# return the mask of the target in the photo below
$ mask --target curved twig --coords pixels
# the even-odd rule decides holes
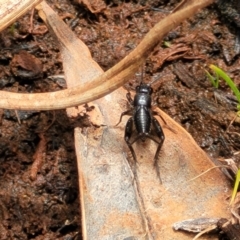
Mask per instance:
[[[201,0],[197,1],[194,1],[191,5],[168,16],[153,27],[147,34],[138,46],[128,55],[116,65],[84,86],[80,86],[56,92],[44,93],[23,94],[0,91],[0,108],[11,109],[34,110],[46,110],[63,109],[92,101],[102,97],[122,86],[137,70],[142,64],[154,48],[163,38],[166,34],[177,26],[186,19],[192,16],[200,9],[212,3],[214,0]]]

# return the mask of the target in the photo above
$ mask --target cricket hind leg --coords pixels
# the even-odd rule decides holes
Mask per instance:
[[[137,170],[136,172],[137,166],[137,158],[134,150],[132,146],[133,144],[137,139],[133,140],[135,141],[130,142],[133,132],[133,117],[131,117],[127,122],[125,130],[125,134],[124,138],[131,153],[133,160],[132,162],[128,161],[130,165],[135,179],[137,178]]]
[[[155,140],[153,140],[159,144],[158,145],[154,158],[154,166],[156,170],[157,175],[160,181],[161,184],[162,182],[160,174],[160,170],[158,164],[159,157],[160,151],[162,147],[163,143],[165,139],[164,133],[163,132],[161,126],[155,117],[153,117],[152,122],[153,127],[155,131],[155,135],[159,138],[159,142],[158,142]]]

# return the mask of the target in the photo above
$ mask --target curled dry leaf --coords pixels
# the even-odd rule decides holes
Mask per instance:
[[[186,54],[190,49],[189,47],[183,46],[182,44],[178,44],[170,47],[171,48],[163,49],[163,50],[158,52],[158,53],[151,57],[155,63],[154,64],[154,69],[156,69],[161,68],[164,62],[167,61],[172,61],[180,58]]]
[[[32,79],[40,77],[42,75],[43,67],[42,62],[37,58],[31,54],[26,51],[22,50],[17,54],[15,54],[11,62],[11,70],[15,76],[25,79]]]
[[[213,225],[215,225],[217,229],[217,224],[220,219],[218,218],[198,218],[196,219],[190,219],[174,223],[173,226],[174,230],[182,230],[190,232],[198,233],[208,228]]]
[[[93,13],[99,13],[103,11],[105,8],[106,10],[106,5],[104,1],[102,0],[78,0],[77,2],[81,4],[83,4]]]

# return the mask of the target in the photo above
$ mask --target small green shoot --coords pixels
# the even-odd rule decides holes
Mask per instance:
[[[14,33],[16,30],[16,24],[15,23],[11,25],[9,30],[12,35],[14,35]]]
[[[230,203],[231,206],[236,196],[239,185],[240,179],[240,169],[238,169],[238,171],[236,175],[236,178],[233,191]]]
[[[169,41],[164,41],[163,43],[163,47],[167,48],[171,47],[171,42]]]
[[[209,72],[205,70],[208,77],[211,82],[215,88],[218,88],[219,84],[219,78],[223,79],[229,86],[233,92],[237,99],[238,103],[237,105],[238,115],[240,114],[240,92],[233,81],[223,70],[212,64],[209,66],[212,71],[213,71],[215,76],[212,76]]]
[[[212,71],[213,71],[215,76],[212,76],[206,69],[205,71],[208,77],[212,84],[215,88],[218,88],[219,84],[219,78],[223,79],[229,86],[233,92],[236,97],[238,102],[237,107],[238,112],[237,113],[240,117],[240,92],[239,90],[233,81],[223,70],[212,64],[209,66]],[[240,169],[238,169],[238,171],[236,175],[236,178],[232,195],[230,203],[230,205],[233,203],[236,196],[239,185],[240,179]]]

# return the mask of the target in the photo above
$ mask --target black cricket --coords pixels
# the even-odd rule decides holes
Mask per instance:
[[[163,144],[165,137],[163,132],[161,126],[158,121],[154,116],[159,115],[165,123],[166,123],[162,117],[156,112],[152,110],[152,96],[153,90],[151,86],[147,84],[143,84],[142,81],[136,88],[136,93],[133,101],[129,92],[126,95],[127,100],[131,105],[131,109],[123,112],[120,117],[120,119],[116,126],[121,122],[124,115],[128,115],[132,116],[128,120],[125,129],[125,134],[124,138],[130,150],[136,164],[137,160],[136,155],[134,150],[132,146],[139,138],[143,142],[148,138],[152,140],[158,144],[158,146],[154,158],[154,166],[156,169],[157,175],[161,183],[160,173],[158,165],[158,160],[161,148]]]

